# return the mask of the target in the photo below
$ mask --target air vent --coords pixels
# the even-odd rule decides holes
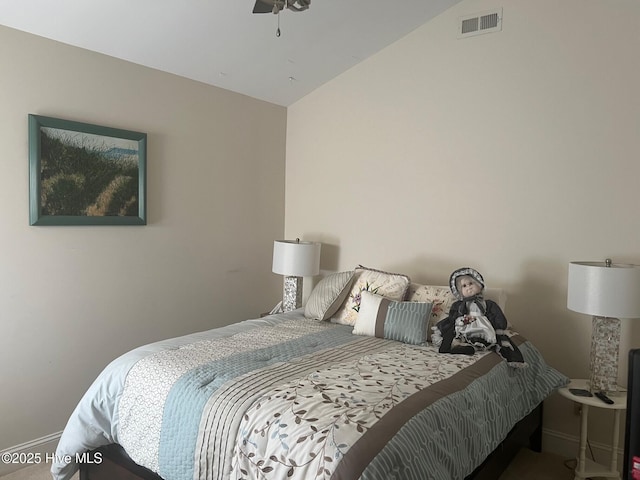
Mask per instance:
[[[502,29],[502,8],[481,12],[476,14],[468,15],[459,18],[458,33],[458,38],[464,38],[477,35],[499,31]]]

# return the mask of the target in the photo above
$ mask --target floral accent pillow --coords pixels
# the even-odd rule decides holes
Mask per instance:
[[[391,273],[359,266],[355,270],[354,280],[350,291],[344,303],[331,320],[334,323],[343,324],[353,326],[357,319],[361,301],[361,291],[367,291],[382,296],[391,300],[401,301],[403,300],[411,282],[407,275],[395,273]]]
[[[406,300],[413,302],[426,302],[432,304],[427,330],[427,339],[430,340],[432,329],[438,322],[448,316],[450,308],[456,299],[448,286],[434,286],[411,283]]]

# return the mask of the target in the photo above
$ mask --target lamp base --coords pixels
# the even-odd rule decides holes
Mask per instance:
[[[590,362],[590,378],[589,385],[591,392],[614,392],[618,390],[617,381],[621,322],[618,318],[601,317],[593,316]]]
[[[284,280],[283,295],[283,301],[282,306],[284,313],[301,307],[302,303],[302,286],[303,278],[294,276],[285,276]]]

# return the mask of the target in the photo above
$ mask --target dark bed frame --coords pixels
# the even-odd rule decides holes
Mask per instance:
[[[537,452],[541,452],[542,432],[542,421],[543,407],[541,402],[531,413],[516,424],[504,440],[472,474],[464,480],[497,480],[521,448],[527,447]],[[80,480],[163,480],[159,475],[133,462],[120,445],[111,444],[90,452],[89,461],[80,465]],[[101,456],[94,456],[99,452]]]

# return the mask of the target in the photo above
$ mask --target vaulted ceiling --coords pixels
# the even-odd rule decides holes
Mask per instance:
[[[254,0],[1,0],[0,5],[0,24],[20,30],[220,87],[283,106],[288,106],[326,82],[402,37],[461,0],[313,0],[308,10],[301,12],[283,10],[278,16],[271,13],[253,14]],[[275,36],[279,24],[281,36]]]

